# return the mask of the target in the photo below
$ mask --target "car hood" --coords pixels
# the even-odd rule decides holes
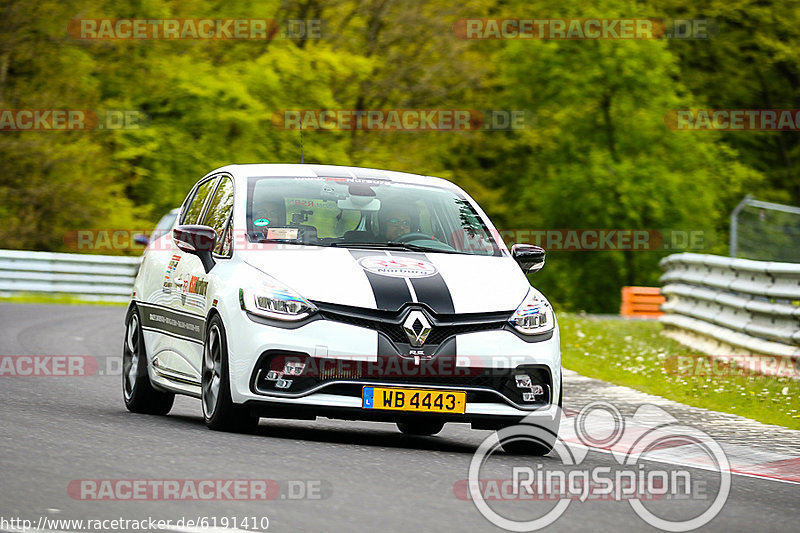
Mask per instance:
[[[373,250],[345,248],[300,246],[279,250],[250,250],[238,252],[245,263],[275,278],[311,301],[374,309],[395,311],[410,302],[423,303],[436,313],[483,313],[515,310],[525,297],[530,287],[526,278],[514,260],[508,257],[491,257],[474,255]]]

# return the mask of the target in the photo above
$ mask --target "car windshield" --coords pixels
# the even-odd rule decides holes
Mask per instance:
[[[280,242],[309,245],[366,248],[397,248],[422,251],[484,255],[500,255],[500,250],[484,222],[469,202],[456,191],[437,187],[394,182],[387,180],[333,177],[299,178],[251,177],[248,182],[247,219],[247,234],[251,242]]]

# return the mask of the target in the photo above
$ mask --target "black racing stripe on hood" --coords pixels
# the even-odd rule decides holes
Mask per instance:
[[[434,276],[419,278],[410,278],[410,282],[416,294],[418,302],[428,305],[432,311],[438,314],[454,314],[455,310],[450,291],[441,273],[437,272]],[[408,253],[403,252],[402,257],[411,257],[429,262],[431,262],[424,253],[418,253],[414,252]]]
[[[397,278],[376,274],[362,269],[368,280],[372,289],[376,303],[376,307],[381,310],[397,311],[404,305],[413,301],[409,290],[404,278]],[[373,256],[382,254],[374,251],[351,249],[349,251],[356,261],[364,257]]]
[[[424,278],[416,278],[410,280],[416,294],[419,302],[427,304],[436,314],[455,314],[454,304],[449,290],[441,274],[437,273],[436,275]]]

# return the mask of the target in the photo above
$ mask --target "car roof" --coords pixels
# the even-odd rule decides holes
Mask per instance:
[[[225,166],[212,171],[209,175],[221,172],[228,172],[237,179],[244,179],[255,176],[274,177],[334,177],[390,180],[423,185],[431,185],[449,189],[458,188],[455,184],[442,178],[388,170],[347,166],[308,164],[239,164]]]

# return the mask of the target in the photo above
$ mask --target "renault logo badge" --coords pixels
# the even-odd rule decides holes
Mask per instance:
[[[420,311],[414,310],[407,317],[403,324],[403,328],[410,342],[411,346],[418,347],[423,345],[431,331],[431,325],[425,315]]]

